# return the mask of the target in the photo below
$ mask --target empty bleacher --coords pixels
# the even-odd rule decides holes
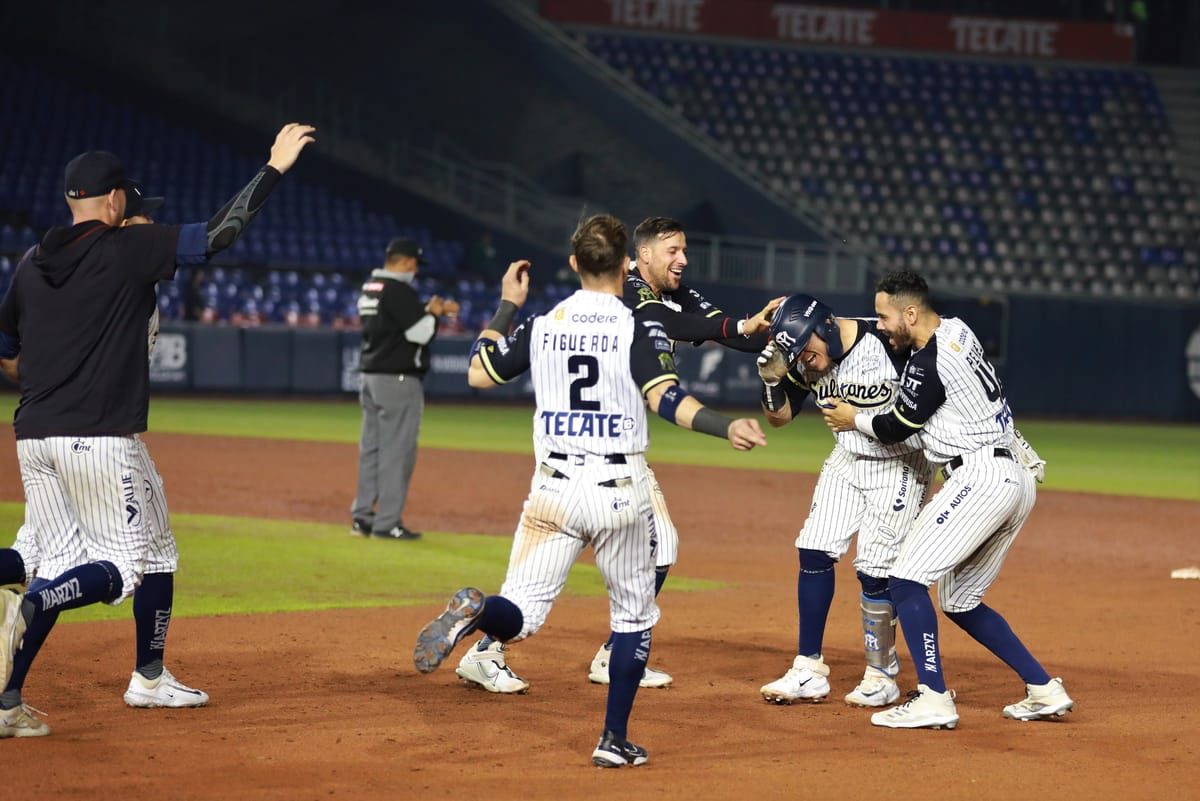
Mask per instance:
[[[688,121],[698,134],[710,137],[766,184],[814,210],[830,228],[880,251],[885,265],[918,268],[940,284],[967,289],[1182,298],[1200,297],[1200,209],[1194,187],[1179,173],[1171,130],[1152,78],[1138,70],[873,55],[584,31],[574,34],[588,50]]]

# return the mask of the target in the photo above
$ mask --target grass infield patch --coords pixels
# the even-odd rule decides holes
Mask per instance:
[[[442,602],[463,585],[478,586],[486,592],[498,592],[507,566],[511,537],[426,531],[420,543],[394,542],[350,536],[345,526],[260,519],[180,514],[171,516],[182,559],[176,581],[176,614],[182,617],[338,608],[399,606]],[[572,570],[564,595],[602,597],[607,593],[597,568],[580,560]],[[128,603],[116,608],[101,604],[67,612],[63,621],[127,619],[132,613]],[[0,527],[15,532],[23,520],[24,504],[4,503],[0,505]],[[672,574],[671,591],[705,590],[724,586],[717,582],[690,579]]]

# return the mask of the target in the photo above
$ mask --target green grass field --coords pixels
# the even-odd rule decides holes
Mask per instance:
[[[373,607],[437,602],[468,580],[495,589],[503,579],[510,539],[469,532],[428,532],[419,548],[396,548],[394,544],[348,537],[343,526],[176,514],[172,519],[183,560],[177,580],[179,613],[189,616],[347,607]],[[1021,429],[1049,463],[1045,491],[1066,490],[1200,501],[1200,426],[1049,422],[1022,422]],[[360,409],[354,400],[280,401],[179,398],[165,397],[152,401],[150,431],[356,443]],[[768,431],[769,447],[748,453],[736,453],[721,441],[681,430],[653,417],[651,462],[756,469],[817,472],[831,447],[831,436],[817,415],[807,414],[785,428]],[[428,403],[419,444],[428,447],[529,454],[532,407],[494,404],[474,406]],[[604,595],[603,583],[594,566],[579,563],[573,571],[566,592],[578,595]],[[66,620],[118,619],[131,615],[129,609],[98,605],[68,613]],[[23,504],[0,503],[0,526],[14,533],[23,519]],[[672,574],[671,591],[702,590],[719,585]]]
[[[1020,421],[1021,430],[1048,463],[1045,491],[1066,490],[1200,501],[1200,426],[1188,425]],[[356,443],[361,415],[354,400],[308,401],[277,401],[157,398],[151,405],[150,431],[309,440]],[[787,427],[768,431],[768,448],[740,454],[711,438],[685,431],[651,417],[651,462],[818,472],[832,445],[831,435],[817,415],[806,413]],[[531,407],[496,404],[472,406],[432,403],[427,406],[419,443],[426,447],[517,453],[531,453]]]

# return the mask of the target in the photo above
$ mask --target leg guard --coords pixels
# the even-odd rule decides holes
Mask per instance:
[[[864,636],[864,646],[867,665],[876,669],[893,678],[899,673],[899,665],[896,652],[896,618],[894,608],[890,600],[875,599],[862,595],[861,600],[862,621]]]
[[[887,590],[887,579],[874,577],[859,571],[857,576],[862,587],[862,592],[860,604],[864,637],[864,647],[867,665],[893,678],[899,673],[899,666],[895,646],[896,622],[895,610]]]

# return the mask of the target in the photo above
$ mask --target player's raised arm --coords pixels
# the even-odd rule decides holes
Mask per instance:
[[[281,177],[293,166],[304,148],[316,140],[312,137],[315,127],[298,123],[290,123],[281,128],[271,148],[269,159],[248,184],[224,205],[208,222],[184,226],[180,234],[177,262],[182,265],[204,263],[215,254],[232,246],[261,209]]]
[[[529,368],[529,353],[527,329],[522,325],[502,346],[496,344],[507,337],[517,311],[527,301],[529,286],[529,269],[531,265],[528,260],[519,260],[511,263],[501,282],[501,299],[496,313],[471,347],[468,371],[468,383],[472,388],[485,389],[507,382]]]

